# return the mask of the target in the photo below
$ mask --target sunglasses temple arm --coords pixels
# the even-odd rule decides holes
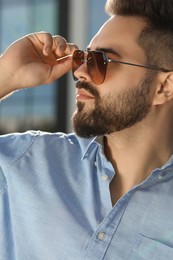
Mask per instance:
[[[154,66],[150,65],[147,65],[135,64],[127,62],[117,61],[109,59],[108,58],[108,62],[112,62],[128,65],[138,67],[146,68],[158,71],[167,72],[171,72],[172,70],[167,69]]]
[[[65,60],[66,59],[73,56],[73,54],[69,54],[71,55],[67,55],[57,59],[57,61]]]

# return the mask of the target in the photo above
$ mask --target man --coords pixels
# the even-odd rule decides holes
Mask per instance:
[[[21,39],[10,46],[0,59],[0,67],[1,97],[23,87],[29,87],[53,81],[72,68],[74,75],[78,80],[76,86],[76,97],[77,109],[73,116],[73,124],[76,134],[67,135],[60,133],[53,134],[36,132],[5,135],[0,138],[1,153],[0,158],[0,213],[0,259],[35,260],[50,259],[77,260],[90,259],[94,260],[145,259],[173,259],[173,209],[172,204],[173,188],[173,137],[172,133],[173,121],[172,113],[173,109],[173,0],[107,0],[107,9],[111,17],[103,26],[89,44],[86,52],[78,50],[73,44],[68,44],[61,36],[52,37],[46,33],[32,34]]]

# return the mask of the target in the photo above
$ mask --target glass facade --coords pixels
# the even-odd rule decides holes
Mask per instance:
[[[3,101],[1,102],[0,111],[0,133],[15,131],[23,131],[28,129],[53,130],[56,128],[57,122],[57,110],[56,101],[58,94],[57,82],[48,86],[42,86],[38,88],[33,88],[26,90],[17,92]],[[47,31],[53,34],[57,34],[59,30],[59,1],[55,0],[0,0],[0,33],[1,37],[0,42],[0,52],[4,51],[9,44],[26,34],[37,31]]]
[[[108,19],[108,15],[105,13],[104,9],[106,1],[107,0],[90,0],[90,5],[89,9],[90,9],[89,29],[89,40],[94,36],[107,19]]]

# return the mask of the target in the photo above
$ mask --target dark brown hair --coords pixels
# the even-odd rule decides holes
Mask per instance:
[[[148,63],[168,68],[169,69],[173,69],[173,0],[107,0],[106,7],[107,12],[110,16],[115,15],[130,16],[134,16],[143,18],[147,21],[147,25],[142,31],[140,35],[138,40],[140,45],[144,50],[148,59]]]

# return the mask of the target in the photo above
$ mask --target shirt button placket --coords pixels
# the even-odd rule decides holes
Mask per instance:
[[[106,182],[108,180],[108,176],[106,175],[102,175],[101,177],[102,181]]]

